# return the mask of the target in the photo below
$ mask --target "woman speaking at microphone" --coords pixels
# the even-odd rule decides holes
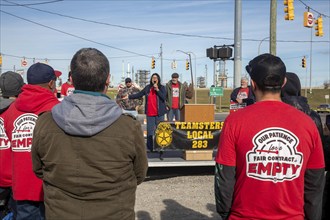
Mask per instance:
[[[143,90],[138,93],[129,95],[128,98],[131,99],[136,99],[145,96],[145,112],[147,120],[147,147],[150,152],[153,152],[153,136],[157,126],[158,122],[164,121],[164,116],[166,113],[165,96],[166,98],[166,90],[165,86],[161,85],[161,81],[160,77],[157,73],[153,73],[150,80],[150,84],[146,85]]]

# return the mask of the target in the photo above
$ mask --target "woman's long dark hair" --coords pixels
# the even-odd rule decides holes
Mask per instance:
[[[153,85],[152,79],[154,75],[156,75],[158,79],[158,87],[162,86],[161,85],[161,81],[160,77],[158,73],[154,73],[151,75],[150,82],[150,86],[154,86]]]

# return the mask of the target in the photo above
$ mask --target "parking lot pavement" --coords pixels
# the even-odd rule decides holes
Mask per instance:
[[[220,216],[216,212],[214,194],[214,167],[168,167],[166,168],[153,168],[149,169],[147,178],[145,182],[138,186],[136,197],[136,204],[135,208],[136,214],[136,219],[141,220],[219,220]]]

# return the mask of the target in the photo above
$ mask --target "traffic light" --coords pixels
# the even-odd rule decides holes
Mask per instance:
[[[155,69],[155,61],[154,57],[152,57],[151,66],[152,69]]]
[[[284,0],[284,6],[287,6],[284,9],[285,14],[286,12],[285,16],[285,20],[294,20],[294,3],[293,5],[294,0]]]
[[[306,68],[306,60],[305,55],[302,59],[302,68]]]
[[[316,33],[315,31],[315,36],[322,37],[324,35],[323,28],[323,20],[321,16],[319,16],[315,21],[316,26],[315,27]]]
[[[186,60],[186,70],[189,70],[189,62],[190,61]]]

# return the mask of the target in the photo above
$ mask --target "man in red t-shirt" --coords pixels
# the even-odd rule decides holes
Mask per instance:
[[[73,85],[72,86],[71,72],[71,70],[68,75],[68,78],[67,83],[66,81],[63,85],[62,83],[61,90],[61,98],[65,98],[64,97],[72,94],[75,89]]]
[[[285,83],[286,68],[281,59],[270,54],[263,54],[253,59],[246,68],[252,79],[252,88],[256,97],[257,103],[234,113],[227,117],[221,133],[216,159],[215,184],[215,192],[217,212],[225,219],[235,220],[240,219],[282,219],[299,220],[310,219],[316,220],[321,219],[323,186],[324,182],[324,160],[321,139],[315,124],[307,115],[291,106],[282,102],[280,96],[281,88]]]
[[[184,105],[187,97],[188,98],[192,98],[187,91],[187,88],[178,80],[179,76],[179,74],[177,73],[173,73],[171,77],[173,78],[166,84],[166,107],[168,111],[167,117],[168,121],[173,121],[174,118],[177,121],[181,120],[180,119],[180,110]]]
[[[255,98],[251,88],[248,84],[248,78],[244,77],[242,77],[241,80],[241,86],[237,88],[234,89],[231,94],[230,99],[231,108],[231,112],[234,112],[239,109],[242,108],[246,107],[246,106],[254,103],[255,102]]]

